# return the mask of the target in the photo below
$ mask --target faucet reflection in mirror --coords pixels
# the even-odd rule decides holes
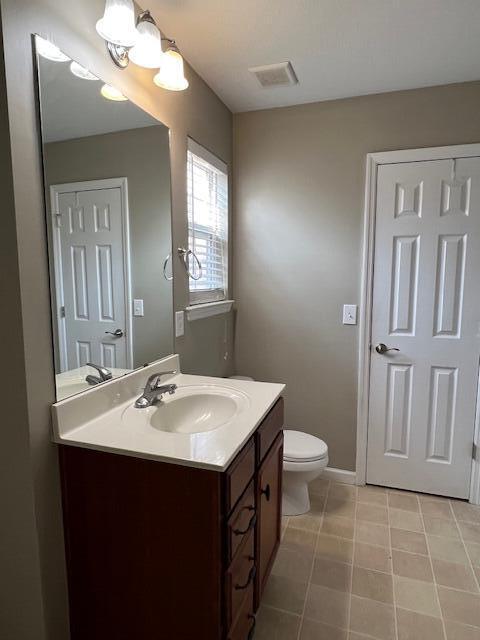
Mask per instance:
[[[143,11],[139,14],[135,24],[135,12],[133,0],[106,0],[104,15],[96,24],[96,29],[99,35],[105,40],[108,51],[113,61],[119,68],[123,69],[127,67],[130,61],[137,65],[150,69],[159,69],[154,78],[155,85],[171,91],[181,91],[187,89],[189,85],[184,73],[184,61],[174,40],[167,38],[163,38],[149,10]],[[162,52],[162,42],[168,42],[166,53]]]
[[[40,106],[51,289],[52,323],[58,400],[102,384],[173,352],[173,320],[172,283],[162,270],[166,257],[172,254],[169,129],[127,99],[114,87],[105,84],[99,91],[99,79],[56,47],[36,37]]]

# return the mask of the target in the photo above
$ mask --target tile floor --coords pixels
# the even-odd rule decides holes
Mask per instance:
[[[311,493],[312,511],[307,515],[283,519],[283,539],[259,612],[254,640],[480,640],[480,508],[460,501],[373,487],[357,487],[330,482],[321,478],[314,483]]]

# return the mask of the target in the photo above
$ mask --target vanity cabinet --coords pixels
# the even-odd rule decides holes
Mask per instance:
[[[280,542],[283,444],[283,402],[280,398],[227,469],[222,472],[70,446],[60,446],[62,487],[72,640],[133,640],[171,639],[180,640],[247,640],[253,637],[256,612]]]

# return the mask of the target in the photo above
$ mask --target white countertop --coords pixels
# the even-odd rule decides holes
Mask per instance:
[[[142,458],[221,471],[226,469],[282,393],[286,385],[190,375],[179,373],[165,378],[161,382],[175,383],[180,391],[189,387],[200,387],[205,389],[223,387],[244,396],[247,400],[238,414],[217,429],[199,433],[181,433],[158,430],[148,425],[121,419],[124,413],[141,393],[147,378],[152,372],[179,369],[177,356],[172,356],[133,373],[101,385],[77,396],[53,404],[54,441],[60,444],[76,446]],[[147,410],[137,408],[138,412]]]

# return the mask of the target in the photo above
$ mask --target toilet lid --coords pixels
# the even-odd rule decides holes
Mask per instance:
[[[313,461],[325,458],[328,454],[328,448],[325,442],[314,436],[306,433],[293,430],[284,430],[284,460],[291,461]]]

